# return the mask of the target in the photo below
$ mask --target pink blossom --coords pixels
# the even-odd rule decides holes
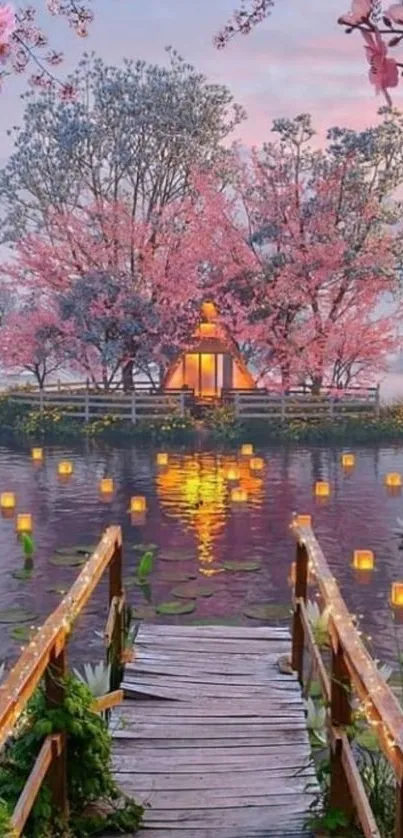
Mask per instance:
[[[7,44],[9,41],[16,27],[16,23],[15,14],[13,8],[9,5],[0,5],[0,45]]]
[[[351,11],[339,18],[339,23],[342,23],[352,25],[357,25],[367,20],[372,10],[372,0],[352,0]]]
[[[387,46],[383,41],[379,32],[376,29],[374,32],[362,31],[362,35],[366,43],[365,50],[370,65],[369,76],[370,83],[375,86],[376,93],[382,92],[389,106],[392,104],[390,96],[387,89],[395,87],[398,85],[399,78],[397,65],[395,59],[387,57]]]
[[[385,18],[394,23],[399,25],[403,25],[403,5],[399,3],[397,4],[391,5],[385,13]]]

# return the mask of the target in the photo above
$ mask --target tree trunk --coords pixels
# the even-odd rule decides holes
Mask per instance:
[[[133,371],[134,365],[132,360],[128,360],[125,364],[122,369],[122,381],[124,392],[129,392],[133,390]]]
[[[323,381],[323,376],[321,375],[316,375],[318,376],[313,376],[312,381],[311,394],[314,395],[318,395],[320,394]]]

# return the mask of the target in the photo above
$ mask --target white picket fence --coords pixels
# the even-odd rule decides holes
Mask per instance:
[[[380,410],[380,398],[379,387],[366,389],[352,388],[344,391],[338,396],[330,392],[313,395],[302,390],[292,390],[288,393],[272,393],[264,390],[238,391],[228,391],[227,395],[228,401],[233,403],[237,417],[244,420],[250,419],[287,422],[294,420],[316,420],[320,419],[337,420],[353,416],[379,416]]]

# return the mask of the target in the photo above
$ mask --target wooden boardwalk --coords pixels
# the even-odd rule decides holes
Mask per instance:
[[[123,790],[133,795],[146,806],[145,822],[138,838],[282,838],[302,838],[312,793],[306,789],[314,780],[310,760],[310,750],[300,689],[295,676],[280,673],[278,659],[291,651],[289,631],[281,628],[203,627],[142,625],[136,640],[136,661],[127,667],[124,681],[125,701],[113,714],[114,764],[117,779]]]

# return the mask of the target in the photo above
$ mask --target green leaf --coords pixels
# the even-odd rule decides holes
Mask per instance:
[[[144,582],[148,577],[153,570],[154,562],[154,555],[152,551],[147,551],[142,555],[139,563],[136,570],[136,574],[139,581]]]
[[[19,625],[12,628],[9,633],[11,638],[16,641],[23,642],[29,642],[34,631],[25,625]]]
[[[34,541],[30,534],[24,532],[21,535],[21,541],[24,555],[27,559],[33,556],[35,548]]]
[[[260,561],[256,560],[257,561],[226,561],[222,564],[225,570],[237,572],[246,572],[260,570],[262,566]]]
[[[196,606],[195,601],[194,600],[186,602],[177,602],[173,601],[160,604],[156,609],[157,613],[164,615],[180,615],[190,613],[194,611]]]

